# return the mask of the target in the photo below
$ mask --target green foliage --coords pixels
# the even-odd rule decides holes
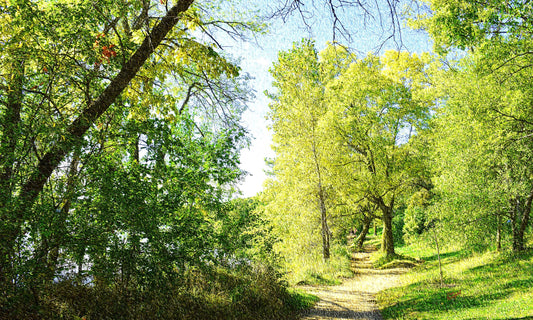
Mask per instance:
[[[521,237],[517,231],[525,228],[531,208],[527,206],[532,191],[529,160],[531,156],[530,139],[524,132],[531,130],[530,125],[519,120],[529,118],[529,109],[520,107],[532,103],[527,93],[531,88],[525,75],[516,75],[513,80],[501,82],[501,77],[505,71],[483,76],[477,73],[475,67],[469,60],[464,60],[464,69],[460,72],[449,71],[447,79],[442,79],[446,102],[434,120],[434,147],[432,156],[434,175],[435,191],[438,197],[431,209],[432,217],[442,221],[442,226],[459,237],[454,239],[482,248],[494,243],[497,228],[501,229],[503,233],[512,229],[515,250]]]
[[[263,198],[265,203],[265,214],[281,241],[273,249],[283,257],[293,273],[302,273],[312,257],[321,251],[325,260],[330,256],[326,253],[333,238],[344,242],[347,233],[362,216],[382,218],[386,225],[383,250],[393,253],[395,240],[402,243],[403,214],[393,219],[399,197],[411,188],[419,169],[420,155],[410,146],[411,137],[426,127],[431,103],[424,92],[427,87],[425,69],[429,56],[388,51],[381,58],[371,55],[361,60],[338,45],[330,44],[319,54],[311,41],[303,40],[288,51],[279,53],[278,61],[271,70],[275,80],[276,93],[269,93],[274,146],[277,155],[273,167],[274,178],[268,182]],[[306,276],[299,276],[294,278],[316,277],[315,271]],[[294,256],[306,256],[301,259]]]
[[[404,244],[404,239],[405,217],[405,208],[401,207],[396,211],[396,212],[393,219],[392,218],[393,234],[394,242],[396,246],[400,246]]]
[[[298,289],[288,289],[289,293],[291,294],[292,298],[289,303],[294,306],[295,309],[299,310],[303,310],[311,308],[311,307],[321,299],[316,296],[311,294],[310,294]]]
[[[428,218],[428,214],[427,209],[431,195],[430,192],[423,188],[422,190],[415,192],[410,198],[406,209],[404,215],[403,238],[409,243],[416,241],[416,238],[420,235],[426,230],[426,226]]]
[[[227,202],[234,194],[234,184],[243,176],[239,167],[239,152],[249,141],[239,120],[251,95],[238,65],[218,48],[217,38],[228,25],[233,37],[262,30],[263,25],[240,20],[217,1],[54,1],[0,1],[0,203],[0,293],[1,317],[48,318],[173,318],[184,309],[183,318],[199,317],[205,303],[208,317],[220,318],[234,311],[244,318],[256,310],[245,302],[222,298],[204,288],[196,295],[193,286],[184,286],[182,282],[192,280],[191,270],[200,268],[205,277],[217,266],[225,266],[228,274],[270,253],[269,234],[253,211],[254,204],[240,206]],[[257,282],[265,281],[261,289],[251,286],[253,270],[247,269],[233,277],[251,303],[268,305],[261,292],[283,297],[275,273],[258,275]],[[238,17],[247,16],[247,10],[241,10]],[[207,287],[208,278],[198,281]],[[226,293],[235,289],[221,288]]]
[[[226,256],[229,263],[241,260],[254,260],[266,262],[274,265],[277,264],[277,259],[273,252],[273,246],[278,241],[271,232],[271,228],[265,219],[261,215],[261,209],[262,203],[256,198],[252,198],[242,199],[238,198],[227,202],[219,212],[213,230],[219,246],[216,248],[219,256]]]
[[[424,0],[429,5],[431,12],[427,12],[414,16],[411,22],[413,27],[425,29],[433,38],[438,48],[457,47],[461,49],[476,47],[482,47],[488,43],[501,42],[512,43],[516,50],[524,45],[533,31],[533,27],[529,20],[532,13],[531,3],[520,1],[505,1],[501,0],[487,1],[482,3],[472,0],[455,0],[451,1],[441,0]]]

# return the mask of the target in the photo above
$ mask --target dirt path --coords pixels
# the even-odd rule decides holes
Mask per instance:
[[[346,279],[341,285],[333,286],[301,286],[302,289],[317,296],[321,299],[314,308],[305,312],[302,318],[304,320],[341,319],[358,319],[381,320],[382,318],[374,298],[375,294],[384,289],[400,285],[399,275],[407,270],[402,268],[382,270],[372,269],[371,264],[369,260],[370,252],[355,253],[352,265],[357,275],[351,279]]]

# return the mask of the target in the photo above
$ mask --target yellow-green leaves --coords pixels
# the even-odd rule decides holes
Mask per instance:
[[[316,243],[317,251],[321,239],[308,228],[314,225],[317,233],[324,225],[320,219],[321,207],[327,211],[327,223],[342,229],[341,212],[351,211],[356,212],[356,204],[362,201],[369,201],[382,209],[391,218],[395,198],[407,190],[420,157],[414,157],[409,142],[420,129],[426,126],[431,102],[421,93],[429,86],[425,72],[429,56],[390,51],[379,57],[371,54],[361,60],[338,45],[330,44],[319,54],[311,41],[304,40],[286,52],[281,52],[271,71],[275,80],[276,93],[269,95],[272,99],[270,115],[276,158],[274,169],[277,180],[268,187],[270,212],[276,212],[280,215],[271,220],[279,227],[280,237],[284,239],[283,250],[289,252],[295,243]],[[281,225],[302,225],[291,229]],[[308,230],[298,234],[297,230]]]

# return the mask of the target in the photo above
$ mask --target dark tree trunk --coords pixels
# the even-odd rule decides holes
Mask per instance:
[[[370,231],[370,220],[368,223],[364,222],[363,223],[363,228],[355,240],[355,249],[358,251],[362,251],[363,249],[363,245],[365,242],[368,231]]]
[[[520,206],[520,202],[517,198],[516,203],[515,210],[512,221],[513,225],[512,227],[513,231],[513,251],[521,251],[525,249],[524,234],[529,222],[531,210],[533,199],[533,189],[528,196],[523,207]]]
[[[367,234],[368,234],[370,229],[370,225],[373,219],[365,215],[363,218],[363,224],[362,229],[360,233],[354,241],[356,251],[362,251],[363,249],[364,242],[366,239]]]

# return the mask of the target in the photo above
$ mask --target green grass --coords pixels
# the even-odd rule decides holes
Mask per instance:
[[[287,301],[287,304],[291,306],[293,310],[303,310],[308,309],[314,306],[320,299],[320,298],[314,295],[307,293],[301,289],[293,288],[288,288],[288,292],[290,296],[290,301]]]
[[[422,262],[418,260],[407,255],[399,254],[390,255],[386,255],[380,252],[376,252],[376,253],[372,255],[372,264],[374,268],[379,269],[385,269],[401,267],[406,267],[411,268]]]
[[[443,267],[444,283],[441,287],[437,257],[432,248],[419,245],[400,248],[397,253],[426,261],[403,276],[404,286],[386,290],[380,293],[377,297],[384,319],[499,319],[533,319],[533,249],[520,254],[498,253],[490,252],[483,254],[470,254],[450,248],[444,251],[441,255]]]
[[[325,261],[320,256],[302,255],[294,257],[291,262],[285,266],[285,280],[291,285],[337,285],[342,283],[342,279],[353,277],[353,271],[351,270],[350,255],[345,246],[336,245],[331,247],[331,256],[329,260]]]

